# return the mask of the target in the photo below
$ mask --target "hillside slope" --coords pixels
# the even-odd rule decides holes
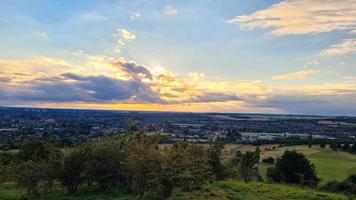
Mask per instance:
[[[348,199],[344,196],[340,195],[320,192],[291,186],[281,185],[276,184],[256,183],[245,184],[245,183],[234,181],[219,181],[206,186],[201,190],[190,193],[176,192],[172,195],[171,200],[183,200],[187,199],[202,200],[269,200],[333,200],[339,200]]]
[[[196,200],[347,200],[345,196],[341,195],[326,193],[290,186],[274,184],[258,183],[253,183],[247,184],[236,181],[220,181],[205,185],[201,190],[190,192],[182,192],[178,190],[175,190],[169,200],[185,200],[189,199]],[[133,195],[123,194],[118,191],[114,192],[100,193],[93,191],[80,191],[78,194],[71,196],[66,195],[64,191],[60,190],[55,190],[41,198],[32,198],[35,199],[68,200],[139,200]],[[0,185],[0,200],[15,200],[20,199],[24,191],[21,191],[12,184],[7,184],[3,185]]]

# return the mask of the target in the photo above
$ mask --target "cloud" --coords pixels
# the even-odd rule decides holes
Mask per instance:
[[[345,40],[338,44],[331,45],[329,48],[324,50],[320,52],[320,56],[337,56],[349,54],[354,53],[356,52],[356,39],[345,39]]]
[[[52,102],[68,102],[105,103],[155,103],[164,104],[183,103],[206,102],[216,102],[237,101],[241,99],[237,95],[229,92],[214,91],[206,88],[202,88],[196,85],[188,84],[184,79],[180,78],[165,70],[163,74],[153,74],[147,66],[141,65],[134,62],[121,59],[108,58],[104,56],[92,56],[80,54],[88,59],[88,63],[103,65],[102,71],[106,67],[116,71],[110,75],[90,75],[91,69],[87,69],[89,72],[72,70],[72,72],[58,73],[48,73],[44,72],[40,75],[36,76],[26,75],[26,79],[19,79],[13,74],[8,73],[15,81],[10,78],[1,78],[2,86],[0,89],[0,103],[5,101],[10,102],[14,100],[27,103],[40,102],[48,103]],[[37,63],[32,60],[26,60],[22,65],[20,61],[12,61],[22,68],[27,66],[32,68],[31,63]],[[52,66],[52,61],[44,67]]]
[[[311,34],[341,30],[355,31],[356,27],[356,0],[345,0],[341,1],[327,0],[286,0],[275,4],[265,9],[263,9],[247,15],[237,16],[227,22],[238,25],[245,29],[266,28],[271,29],[271,34],[279,36],[297,34]]]
[[[179,13],[178,10],[177,11],[174,7],[167,5],[169,6],[166,6],[164,10],[164,14],[168,16],[174,16],[178,14]]]
[[[273,80],[299,80],[309,78],[309,76],[315,74],[320,73],[320,71],[318,70],[302,70],[300,71],[299,71],[291,73],[279,75],[272,77]]]
[[[118,69],[123,72],[124,72],[128,75],[130,79],[139,80],[145,79],[148,80],[152,80],[152,75],[148,68],[142,65],[139,65],[134,62],[129,62],[121,60],[115,60],[111,62],[111,63],[113,67]]]
[[[113,37],[117,40],[117,43],[115,49],[116,52],[121,52],[121,49],[125,47],[126,43],[131,42],[132,42],[136,39],[136,35],[135,34],[131,32],[126,29],[117,29],[115,33],[113,33]]]
[[[47,39],[48,37],[48,33],[46,32],[39,32],[38,34],[42,37]]]
[[[348,82],[356,82],[356,76],[348,76],[344,77],[344,80]]]
[[[203,73],[196,72],[192,72],[187,75],[194,81],[200,81],[204,79],[205,78],[205,74]]]
[[[132,12],[130,16],[131,21],[132,20],[135,20],[139,18],[140,18],[141,14],[138,12]]]
[[[353,109],[346,109],[355,107],[356,97],[356,83],[351,76],[339,82],[310,85],[304,85],[290,88],[282,87],[272,87],[259,80],[214,81],[198,72],[192,73],[185,76],[177,75],[161,67],[155,72],[155,67],[150,67],[131,61],[127,61],[122,58],[116,59],[105,56],[80,54],[86,59],[82,67],[77,64],[75,68],[70,64],[63,61],[47,58],[19,61],[0,61],[0,68],[6,66],[8,70],[13,69],[24,69],[20,72],[0,70],[0,105],[19,105],[30,106],[34,105],[43,106],[48,105],[52,107],[67,106],[82,108],[140,109],[147,110],[204,111],[231,111],[258,112],[276,112],[306,114],[340,114],[344,113],[356,115]],[[293,78],[306,76],[318,72],[310,71],[305,73],[291,73]],[[108,73],[97,73],[91,69],[91,65],[98,65],[102,71],[108,71]],[[54,72],[45,70],[38,74],[32,70],[47,69],[58,69]],[[69,65],[66,71],[60,70],[63,64]],[[87,71],[76,70],[80,67]],[[200,81],[194,81],[197,76]]]
[[[7,77],[0,77],[0,83],[7,83],[11,81],[11,79]]]
[[[3,74],[7,77],[12,79],[13,83],[18,83],[24,81],[26,81],[45,76],[49,76],[56,75],[72,70],[76,67],[66,61],[54,59],[45,57],[39,57],[39,58],[24,60],[0,60],[0,75]]]

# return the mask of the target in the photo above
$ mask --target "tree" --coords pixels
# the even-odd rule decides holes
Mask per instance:
[[[295,151],[285,151],[281,158],[278,158],[274,168],[269,169],[267,174],[269,179],[275,182],[284,183],[306,185],[313,186],[317,186],[320,179],[317,177],[314,164],[311,164],[309,160],[302,154]]]
[[[343,143],[342,150],[345,151],[349,151],[350,149],[350,144],[346,143],[344,145]]]
[[[226,138],[227,142],[235,144],[241,137],[241,132],[240,134],[237,130],[233,129],[228,129],[230,130],[227,130]]]
[[[334,142],[329,145],[330,149],[335,150],[333,151],[337,151],[338,147],[338,145]]]
[[[128,168],[130,173],[131,183],[131,190],[140,195],[140,197],[147,196],[152,199],[157,199],[162,196],[166,196],[166,193],[170,193],[171,188],[169,184],[166,183],[165,171],[163,170],[161,162],[163,162],[158,149],[142,141],[135,144],[131,144],[131,152],[128,158]]]
[[[138,123],[135,119],[131,118],[128,118],[124,125],[123,125],[125,132],[126,133],[131,134],[129,133],[134,133],[140,130],[139,125],[138,127]]]
[[[274,164],[275,160],[273,157],[268,157],[270,158],[263,159],[262,162],[270,164]]]
[[[85,163],[87,156],[86,158],[85,152],[84,152],[79,149],[75,149],[68,155],[64,158],[63,166],[62,167],[60,171],[59,181],[60,180],[62,184],[62,185],[66,187],[68,193],[71,194],[75,193],[77,191],[78,187],[85,179],[85,173],[84,175],[85,169]]]
[[[14,169],[13,174],[13,178],[18,186],[19,186],[26,189],[28,195],[37,196],[39,195],[38,186],[39,183],[41,179],[41,171],[39,165],[35,162],[31,160],[23,162]]]
[[[20,160],[19,160],[17,155],[15,154],[8,153],[4,152],[5,153],[0,153],[0,185],[2,182],[11,181],[11,173],[12,169],[20,163]]]
[[[313,138],[311,132],[308,136],[308,147],[311,148],[313,143],[313,139],[312,141]]]
[[[257,166],[258,162],[258,157],[256,156],[256,152],[249,152],[249,151],[241,155],[240,166],[239,170],[240,174],[245,182],[249,182],[253,180],[258,174],[258,170]]]
[[[42,182],[43,188],[43,192],[47,193],[53,187],[54,181],[58,178],[59,174],[59,170],[62,162],[63,154],[59,149],[49,144],[43,142],[35,141],[24,144],[20,149],[18,155],[20,160],[18,164],[12,170],[12,178],[20,187],[24,187],[29,195],[38,195],[39,193],[38,185]]]
[[[224,143],[218,140],[211,144],[208,150],[208,164],[210,165],[212,172],[216,179],[220,180],[224,178],[225,174],[224,173],[224,169],[221,163],[221,152],[224,147]]]
[[[126,172],[123,171],[123,164],[126,162],[124,154],[121,150],[118,142],[112,140],[106,139],[102,139],[96,142],[90,143],[82,147],[81,147],[87,157],[85,161],[85,173],[86,179],[89,183],[94,182],[98,183],[100,190],[104,190],[110,187],[114,187],[126,179],[124,177]],[[126,186],[126,183],[121,184]]]
[[[30,160],[34,161],[45,160],[49,159],[52,156],[62,156],[62,152],[58,149],[54,147],[54,146],[44,142],[38,141],[32,141],[34,142],[29,142],[22,145],[20,149],[19,154],[20,159],[26,161]]]
[[[325,148],[326,146],[327,145],[323,142],[321,143],[320,144],[320,148]]]
[[[208,163],[208,159],[206,150],[201,146],[194,144],[183,143],[173,144],[173,147],[169,149],[165,152],[166,156],[164,168],[166,168],[169,181],[172,185],[172,187],[177,187],[181,188],[186,191],[189,191],[200,187],[204,182],[212,180],[213,176],[210,165]]]
[[[259,146],[260,145],[256,146],[255,153],[255,155],[257,163],[258,165],[260,158],[260,147]]]
[[[354,198],[356,194],[356,174],[351,174],[346,180],[342,181],[331,181],[325,184],[321,189],[322,190],[330,192],[338,192],[349,195],[350,199],[354,199]]]
[[[356,154],[356,143],[353,143],[353,144],[350,150],[351,153]]]

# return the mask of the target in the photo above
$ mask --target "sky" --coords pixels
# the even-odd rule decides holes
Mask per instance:
[[[356,0],[286,0],[282,1],[272,0],[171,0],[63,0],[59,1],[47,0],[0,0],[0,106],[9,106],[92,109],[162,111],[271,113],[321,115],[349,115],[356,116]]]

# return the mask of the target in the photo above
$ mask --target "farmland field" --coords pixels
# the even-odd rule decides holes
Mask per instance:
[[[271,145],[264,145],[265,146],[261,146],[261,158],[275,157],[281,156],[285,150],[296,150],[301,153],[305,154],[310,161],[315,164],[316,170],[318,175],[321,179],[320,185],[322,185],[329,181],[334,180],[343,180],[351,174],[356,174],[356,156],[346,152],[334,151],[328,148],[322,149],[318,147],[314,147],[310,148],[304,145],[299,146],[279,147],[276,145],[272,145],[277,147],[275,149],[265,150],[265,148],[271,149]],[[261,163],[260,168],[261,174],[264,179],[266,178],[266,169],[272,165]],[[238,149],[243,150],[252,150],[255,148],[252,146],[243,146]]]

